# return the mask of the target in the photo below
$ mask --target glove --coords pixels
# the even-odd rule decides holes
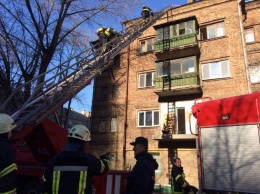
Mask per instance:
[[[109,160],[110,162],[110,153],[107,153],[100,156],[101,161],[102,160]]]

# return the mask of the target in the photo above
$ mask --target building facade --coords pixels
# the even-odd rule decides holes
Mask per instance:
[[[180,157],[188,181],[193,185],[198,186],[198,178],[196,146],[196,125],[195,119],[190,115],[192,106],[196,99],[208,97],[216,99],[260,91],[260,24],[258,20],[260,16],[260,1],[216,0],[209,0],[193,1],[189,0],[185,5],[171,9],[151,27],[146,30],[139,38],[134,41],[115,58],[112,66],[96,78],[95,82],[92,109],[92,150],[97,155],[110,151],[112,158],[112,169],[119,170],[131,169],[135,163],[133,148],[129,143],[139,136],[143,136],[149,138],[149,152],[158,160],[159,168],[156,172],[156,184],[166,185],[170,184],[170,174],[174,157]],[[138,18],[124,23],[129,26],[141,18]]]

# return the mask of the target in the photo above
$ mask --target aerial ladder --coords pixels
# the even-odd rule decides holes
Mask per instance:
[[[29,123],[30,124],[37,125],[46,118],[53,114],[56,111],[64,104],[74,97],[79,92],[88,85],[90,81],[113,63],[113,58],[123,49],[142,34],[143,30],[144,31],[152,25],[168,11],[173,6],[170,6],[155,13],[148,23],[144,23],[142,20],[125,29],[120,32],[120,36],[113,39],[105,45],[97,49],[91,49],[86,50],[74,57],[75,63],[71,64],[67,61],[61,64],[56,66],[21,86],[15,89],[11,95],[7,99],[0,107],[0,112],[8,112],[11,108],[12,102],[18,99],[22,101],[24,98],[23,94],[26,88],[30,85],[34,87],[32,92],[26,100],[22,102],[20,107],[11,114],[17,125],[16,130],[19,130]],[[105,47],[109,46],[110,50],[104,53]],[[42,78],[46,78],[44,82],[38,83]]]

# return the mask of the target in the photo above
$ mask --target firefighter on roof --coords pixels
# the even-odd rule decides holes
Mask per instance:
[[[144,4],[143,7],[141,14],[143,19],[144,24],[145,23],[149,22],[151,16],[153,16],[153,11],[151,10],[152,9],[146,6]]]
[[[15,126],[14,121],[10,116],[6,114],[0,113],[0,193],[7,194],[15,194],[16,192],[16,188],[17,170],[17,166],[15,163],[15,154],[14,152],[9,145],[7,141],[8,139],[11,135],[11,130],[16,127]]]
[[[94,156],[90,154],[85,153],[86,144],[91,140],[89,130],[83,125],[77,125],[70,129],[68,136],[68,144],[64,147],[62,152],[50,160],[42,179],[42,189],[43,193],[49,194],[53,193],[58,194],[92,194],[92,185],[91,180],[93,176],[103,174],[109,170],[109,158],[108,154],[102,155],[99,159]]]

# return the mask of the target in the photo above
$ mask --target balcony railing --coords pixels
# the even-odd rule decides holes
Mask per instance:
[[[200,79],[198,73],[192,72],[194,73],[189,73],[178,75],[174,75],[159,77],[155,78],[155,89],[158,90],[169,90],[174,89],[174,87],[184,86],[191,85],[200,85]]]
[[[191,33],[193,34],[187,34],[179,36],[169,39],[161,40],[157,41],[154,43],[154,47],[155,51],[162,50],[167,50],[182,46],[193,44],[198,44],[197,34],[195,33]]]

